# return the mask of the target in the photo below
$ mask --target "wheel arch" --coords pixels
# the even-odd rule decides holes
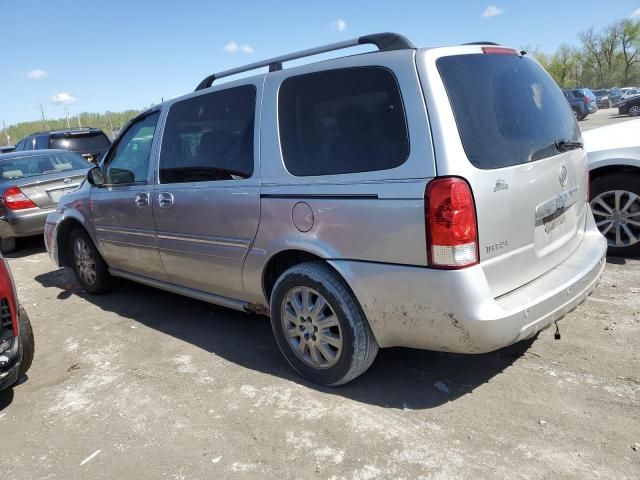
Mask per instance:
[[[323,262],[333,270],[334,270],[326,260],[326,259],[316,253],[298,248],[282,250],[272,255],[265,264],[262,275],[262,284],[263,292],[268,303],[269,302],[273,288],[278,278],[288,269],[296,265],[312,261],[319,261]]]
[[[56,243],[58,251],[58,258],[60,266],[67,267],[72,267],[72,262],[70,256],[70,250],[68,246],[69,237],[72,231],[77,228],[87,231],[83,224],[77,219],[72,217],[68,217],[62,221],[58,227],[56,237]]]
[[[640,160],[636,166],[627,160],[612,159],[608,159],[605,164],[601,164],[590,170],[590,182],[592,182],[596,179],[604,176],[616,173],[628,173],[638,175],[640,175]]]

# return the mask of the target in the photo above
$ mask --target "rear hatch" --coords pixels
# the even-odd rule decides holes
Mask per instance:
[[[529,56],[507,49],[477,47],[474,53],[441,56],[435,63],[446,90],[466,159],[456,161],[457,175],[467,178],[473,190],[477,213],[480,262],[495,297],[509,292],[542,275],[568,258],[578,245],[585,227],[587,176],[586,156],[581,146],[581,134],[573,114],[561,90],[536,61]],[[452,162],[446,157],[437,159],[439,175],[444,162]],[[451,173],[451,164],[442,169]]]
[[[55,149],[62,149],[75,152],[83,156],[86,160],[96,164],[101,160],[111,143],[107,136],[101,131],[72,131],[52,134],[50,140],[50,148]]]
[[[4,191],[11,187],[16,187],[38,207],[43,209],[55,207],[62,195],[76,189],[86,177],[90,164],[76,154],[64,152],[44,153],[33,151],[24,156],[0,161],[0,174]]]

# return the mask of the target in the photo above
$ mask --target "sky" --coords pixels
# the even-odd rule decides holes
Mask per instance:
[[[0,125],[40,119],[40,104],[48,118],[62,118],[65,113],[118,111],[144,107],[192,91],[202,78],[211,73],[282,54],[377,32],[390,31],[404,34],[417,46],[436,46],[488,40],[516,47],[533,47],[551,54],[562,43],[578,44],[577,33],[593,26],[597,29],[622,18],[640,17],[640,0],[476,0],[422,1],[386,0],[350,1],[324,0],[314,2],[274,0],[251,1],[157,0],[107,0],[73,1],[0,0]]]

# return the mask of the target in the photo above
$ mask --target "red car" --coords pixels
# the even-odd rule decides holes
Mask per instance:
[[[0,391],[13,386],[27,371],[31,365],[34,355],[34,337],[27,314],[18,302],[15,287],[7,261],[0,256]]]

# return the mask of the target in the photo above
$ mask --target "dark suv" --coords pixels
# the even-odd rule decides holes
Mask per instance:
[[[576,88],[574,89],[569,89],[563,90],[564,94],[568,101],[576,117],[579,121],[583,120],[590,114],[595,113],[598,109],[596,102],[596,97],[592,91],[588,88]]]
[[[597,106],[600,110],[600,108],[610,108],[613,106],[613,102],[610,96],[610,91],[606,89],[601,89],[599,90],[593,90],[594,95],[595,93]]]
[[[15,147],[15,151],[50,149],[60,149],[72,151],[81,155],[87,160],[93,163],[97,164],[108,149],[111,143],[109,139],[102,130],[95,128],[78,128],[74,129],[68,129],[34,133],[22,139]]]

